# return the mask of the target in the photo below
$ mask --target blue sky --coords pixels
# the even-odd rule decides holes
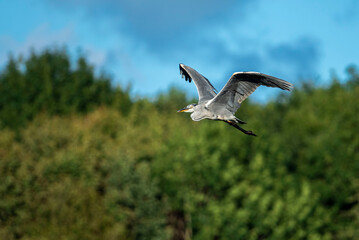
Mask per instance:
[[[345,79],[345,68],[351,64],[358,64],[359,54],[359,0],[326,1],[244,0],[240,1],[230,0],[174,0],[170,1],[150,0],[30,0],[24,1],[17,0],[7,1],[0,1],[0,67],[5,65],[9,53],[26,55],[31,47],[37,50],[56,45],[66,45],[71,53],[75,55],[79,48],[86,54],[91,63],[112,76],[115,84],[127,85],[131,83],[133,95],[153,96],[159,92],[164,92],[171,86],[176,86],[194,96],[196,88],[181,80],[177,64],[182,63],[191,66],[210,79],[216,88],[220,90],[234,71],[257,71],[276,76],[297,84],[303,79],[311,79],[319,84],[325,84],[334,70],[340,78]],[[261,101],[276,94],[276,90],[263,88],[255,92],[253,98]]]

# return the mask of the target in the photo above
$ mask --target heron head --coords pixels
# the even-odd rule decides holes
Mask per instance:
[[[198,104],[191,104],[177,111],[178,112],[194,112],[194,107]]]

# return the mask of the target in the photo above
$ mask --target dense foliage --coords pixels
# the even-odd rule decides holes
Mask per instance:
[[[112,88],[110,79],[103,75],[95,76],[93,67],[88,64],[84,56],[79,57],[74,67],[71,66],[70,59],[65,49],[55,49],[46,50],[41,54],[37,54],[33,51],[28,59],[24,62],[21,57],[17,59],[10,58],[6,67],[2,72],[0,76],[0,127],[20,128],[39,113],[43,112],[52,115],[71,113],[85,113],[101,105],[114,106],[123,113],[128,113],[131,104],[128,91],[124,91],[120,88]]]
[[[210,121],[192,122],[189,117],[175,112],[188,103],[184,94],[174,89],[152,101],[130,99],[127,91],[112,87],[108,78],[94,76],[92,68],[83,56],[79,59],[76,68],[72,68],[66,51],[48,50],[39,54],[33,53],[24,63],[10,59],[0,78],[0,217],[0,239],[240,239],[359,239],[359,75],[354,67],[348,69],[350,78],[344,85],[335,80],[328,87],[322,88],[310,85],[299,86],[289,95],[284,95],[265,105],[254,104],[247,101],[237,115],[248,123],[245,127],[257,133],[259,137],[249,137],[221,122]]]

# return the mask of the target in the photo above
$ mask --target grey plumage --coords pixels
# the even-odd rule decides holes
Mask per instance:
[[[292,84],[288,82],[278,78],[264,74],[256,72],[235,72],[220,92],[211,100],[210,104],[220,104],[227,107],[227,109],[230,109],[233,114],[237,111],[243,101],[256,90],[256,88],[262,85],[269,87],[276,87],[285,90],[290,91],[293,86]]]
[[[216,95],[218,91],[217,91],[209,81],[209,80],[192,68],[191,67],[180,64],[180,73],[185,79],[185,80],[190,82],[193,80],[197,88],[198,93],[199,97],[199,103],[205,101],[213,99]]]
[[[225,122],[247,134],[257,136],[251,131],[245,130],[238,125],[238,123],[246,123],[234,116],[234,115],[240,106],[242,102],[260,86],[274,87],[289,91],[293,88],[292,84],[284,80],[264,74],[256,72],[237,72],[233,74],[221,91],[217,95],[217,91],[209,81],[209,80],[190,67],[183,64],[179,65],[181,76],[190,82],[192,79],[197,88],[199,99],[198,104],[191,104],[178,111],[181,112],[192,112],[191,116],[192,120],[197,121],[204,119],[220,120]]]

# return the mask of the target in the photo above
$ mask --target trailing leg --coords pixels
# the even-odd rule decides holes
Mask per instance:
[[[258,136],[251,131],[248,131],[242,128],[235,122],[231,120],[224,120],[225,122],[241,131],[246,134],[249,135],[256,136]]]
[[[237,122],[242,124],[246,124],[247,123],[238,118],[236,118],[236,120]]]

